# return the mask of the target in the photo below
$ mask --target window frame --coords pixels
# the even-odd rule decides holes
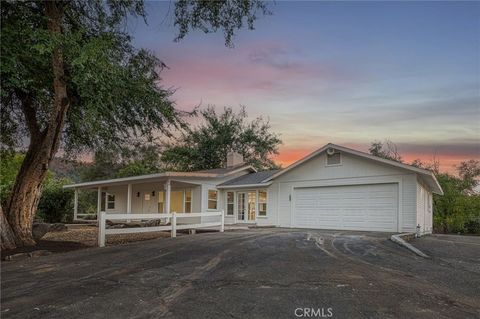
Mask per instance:
[[[214,211],[218,210],[218,190],[214,189],[208,189],[207,192],[207,210],[210,211]],[[216,193],[215,199],[210,199],[210,193],[211,191]],[[215,208],[210,208],[210,202],[215,202]]]
[[[236,192],[234,191],[226,191],[225,196],[225,215],[234,217],[235,215],[235,204]],[[233,202],[229,202],[228,199],[228,195],[229,193],[233,194],[232,201]],[[232,205],[232,210],[231,214],[229,214],[228,209],[229,205]]]
[[[184,213],[191,213],[192,211],[193,193],[192,189],[184,189],[183,196],[183,207]],[[190,211],[186,212],[187,203],[191,204],[190,205]],[[190,199],[191,200],[187,201],[187,192],[191,193],[190,194]]]
[[[343,164],[343,157],[341,152],[337,151],[332,154],[333,155],[326,154],[325,161],[325,166],[329,167],[340,166]],[[339,156],[339,163],[331,164],[328,163],[328,159],[330,155],[331,156],[335,155],[338,154]]]
[[[116,198],[115,194],[106,193],[106,209],[109,210],[114,210],[115,208],[115,198]],[[113,204],[112,208],[111,206],[110,208],[110,204]],[[111,197],[113,197],[113,200],[111,200]]]
[[[260,218],[267,218],[268,216],[268,193],[267,189],[257,190],[257,207],[258,205],[257,213],[257,217]],[[260,207],[261,204],[265,204],[265,211],[264,215],[261,215],[260,212],[261,212]],[[260,192],[265,193],[265,200],[264,202],[260,200]]]

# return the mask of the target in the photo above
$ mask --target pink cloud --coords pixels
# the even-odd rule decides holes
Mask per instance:
[[[165,58],[168,68],[162,74],[164,85],[173,87],[177,89],[174,96],[182,105],[187,101],[207,101],[205,102],[224,100],[230,103],[238,103],[238,96],[253,96],[264,95],[273,97],[304,94],[311,90],[317,90],[316,83],[326,83],[347,76],[332,66],[310,63],[297,51],[288,49],[283,45],[275,43],[264,43],[238,50],[234,49],[221,54],[201,51],[194,55],[182,54]]]

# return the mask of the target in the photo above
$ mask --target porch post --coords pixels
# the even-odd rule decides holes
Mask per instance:
[[[102,196],[101,197],[102,192],[102,188],[100,187],[98,187],[97,205],[97,219],[101,218],[100,217],[101,208],[101,204]]]
[[[127,193],[127,214],[131,214],[132,208],[132,184],[128,184]]]
[[[78,216],[78,190],[79,189],[75,188],[74,193],[74,212],[73,212],[74,214],[73,219],[76,220],[77,220]]]
[[[168,179],[165,185],[165,203],[164,205],[165,209],[165,213],[170,213],[170,205],[171,187],[171,183],[169,179]]]

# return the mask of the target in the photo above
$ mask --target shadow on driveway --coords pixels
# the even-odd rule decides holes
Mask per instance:
[[[257,229],[218,233],[206,233],[172,239],[154,240],[104,248],[95,248],[63,254],[2,263],[2,318],[148,318],[154,317],[201,318],[295,318],[296,308],[332,309],[333,317],[378,318],[416,317],[421,318],[478,318],[480,314],[480,291],[479,248],[459,241],[453,244],[443,243],[444,238],[431,236],[412,243],[434,257],[430,259],[424,259],[389,241],[389,234],[311,230],[273,229]],[[442,250],[441,245],[453,245],[452,251]]]

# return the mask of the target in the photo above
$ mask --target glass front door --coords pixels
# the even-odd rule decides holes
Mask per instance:
[[[238,193],[237,199],[238,203],[237,212],[238,212],[237,219],[239,221],[245,221],[245,216],[246,208],[245,204],[246,200],[246,194],[244,193]]]
[[[247,192],[239,192],[237,195],[237,222],[254,222],[256,217],[256,191],[245,193]]]
[[[254,191],[248,193],[248,221],[255,221],[256,211],[256,192]]]

